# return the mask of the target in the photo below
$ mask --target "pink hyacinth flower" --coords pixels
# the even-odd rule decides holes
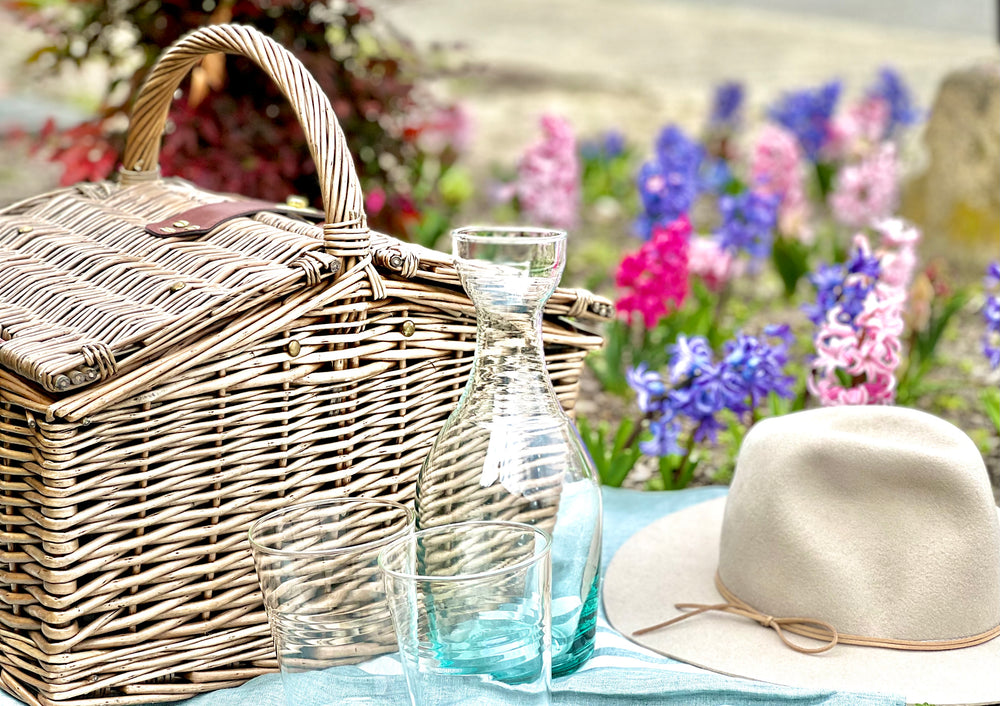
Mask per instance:
[[[914,226],[898,218],[891,218],[879,222],[874,225],[876,229],[882,237],[882,244],[891,247],[914,246],[918,243],[922,236],[921,231]]]
[[[859,163],[842,168],[837,176],[834,190],[829,199],[830,206],[835,217],[843,224],[854,227],[865,227],[881,219],[890,217],[897,207],[899,192],[899,172],[895,146],[887,141]]]
[[[900,289],[908,288],[913,278],[917,263],[916,246],[922,236],[920,230],[898,218],[884,219],[874,224],[876,230],[881,236],[881,246],[878,251],[881,263],[880,281]]]
[[[801,168],[803,157],[797,138],[790,131],[769,122],[759,131],[752,151],[750,169],[754,189],[770,195],[784,197],[788,192],[801,187]]]
[[[807,383],[808,391],[819,400],[822,406],[863,405],[868,404],[869,400],[868,392],[866,386],[860,386],[848,388],[827,379],[818,379],[808,378]]]
[[[846,111],[834,117],[831,122],[829,139],[825,147],[826,155],[833,159],[849,159],[863,156],[882,141],[886,134],[890,117],[890,106],[884,99],[877,97],[868,97],[854,104]]]
[[[904,328],[902,314],[906,294],[898,288],[879,281],[865,299],[864,308],[855,318],[853,326],[838,320],[839,307],[832,308],[826,320],[819,328],[814,339],[817,355],[813,363],[812,375],[807,379],[807,388],[824,406],[846,404],[890,404],[894,401],[896,383],[895,372],[901,361],[901,336]],[[851,378],[851,385],[842,384],[838,375],[839,370]]]
[[[577,155],[575,135],[569,122],[557,116],[547,115],[541,117],[542,139],[527,149],[519,161],[516,194],[524,215],[532,222],[559,228],[571,228],[576,224],[580,207],[580,167]]]
[[[710,291],[718,292],[736,275],[739,264],[730,251],[720,246],[716,240],[706,237],[695,237],[690,240],[688,267],[690,274],[701,279]]]
[[[790,131],[771,123],[764,126],[758,134],[752,151],[750,169],[753,189],[764,194],[778,196],[781,201],[778,212],[778,225],[781,233],[792,236],[806,243],[812,242],[813,236],[810,205],[805,193],[804,182],[805,176],[804,157],[797,138]]]

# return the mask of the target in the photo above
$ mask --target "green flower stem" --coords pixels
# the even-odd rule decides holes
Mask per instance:
[[[646,414],[637,419],[632,432],[623,446],[623,448],[629,448],[638,441],[639,437],[644,430],[643,421],[652,420],[652,414]]]
[[[701,423],[697,428],[690,433],[680,464],[674,469],[672,482],[668,484],[668,488],[677,488],[687,469],[693,451],[695,446],[695,439],[697,431],[701,429]]]

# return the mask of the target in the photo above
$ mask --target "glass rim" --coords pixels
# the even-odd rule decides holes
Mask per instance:
[[[456,582],[489,578],[517,571],[533,564],[550,554],[553,538],[548,531],[526,523],[495,520],[475,520],[458,522],[440,525],[420,530],[408,536],[396,538],[379,552],[377,564],[384,573],[394,578],[425,582]],[[515,529],[531,533],[543,540],[545,544],[540,551],[527,558],[510,565],[498,567],[472,573],[464,573],[455,575],[435,576],[393,569],[386,566],[387,555],[407,542],[414,542],[423,537],[460,527],[470,527],[468,526],[495,527]]]
[[[499,226],[477,225],[458,228],[451,231],[452,241],[459,240],[483,243],[487,242],[512,243],[521,243],[529,241],[533,243],[546,243],[557,242],[567,238],[567,231],[561,229],[531,226]]]
[[[293,504],[270,512],[254,521],[248,529],[248,540],[252,549],[266,555],[286,557],[313,558],[325,556],[334,556],[344,553],[378,547],[402,539],[414,525],[415,517],[413,510],[398,502],[379,498],[363,498],[341,497]],[[352,544],[341,548],[327,549],[301,549],[293,550],[279,549],[263,544],[254,537],[255,531],[269,521],[293,511],[328,506],[364,504],[368,503],[403,511],[404,523],[401,529],[384,538]]]

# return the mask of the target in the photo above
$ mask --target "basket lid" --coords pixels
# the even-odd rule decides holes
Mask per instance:
[[[317,284],[340,271],[340,259],[325,252],[320,228],[304,220],[274,212],[281,208],[233,196],[204,191],[180,179],[159,179],[126,187],[110,182],[80,185],[29,199],[0,211],[0,365],[54,393],[77,389],[135,367],[189,338],[262,303]],[[216,204],[213,223],[192,223],[181,216],[196,208],[204,216],[208,204]]]

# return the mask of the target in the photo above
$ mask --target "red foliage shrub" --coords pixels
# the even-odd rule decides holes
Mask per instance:
[[[290,50],[308,68],[329,97],[351,147],[365,192],[381,192],[383,207],[370,214],[371,225],[406,237],[422,219],[412,192],[427,158],[438,160],[436,174],[442,174],[453,164],[467,131],[459,108],[435,104],[420,89],[419,79],[426,68],[411,44],[376,19],[375,13],[360,0],[343,0],[331,4],[290,0],[226,0],[191,3],[186,0],[132,0],[110,3],[99,0],[75,0],[40,10],[38,4],[8,0],[2,6],[17,13],[29,25],[43,30],[51,43],[33,58],[50,57],[50,67],[97,57],[107,61],[112,75],[98,117],[59,133],[50,123],[36,138],[36,148],[64,165],[63,184],[106,178],[112,173],[124,144],[124,96],[132,96],[161,50],[191,29],[207,24],[229,21],[253,25]],[[160,161],[163,174],[184,177],[206,188],[274,199],[301,193],[315,204],[320,193],[303,133],[286,99],[258,68],[242,57],[227,56],[224,61],[209,57],[194,71],[183,96],[172,104]],[[419,195],[422,207],[441,208],[433,190]],[[135,37],[134,46],[122,46],[129,34]],[[136,52],[140,58],[140,70],[133,71]],[[434,134],[432,145],[423,136]]]

